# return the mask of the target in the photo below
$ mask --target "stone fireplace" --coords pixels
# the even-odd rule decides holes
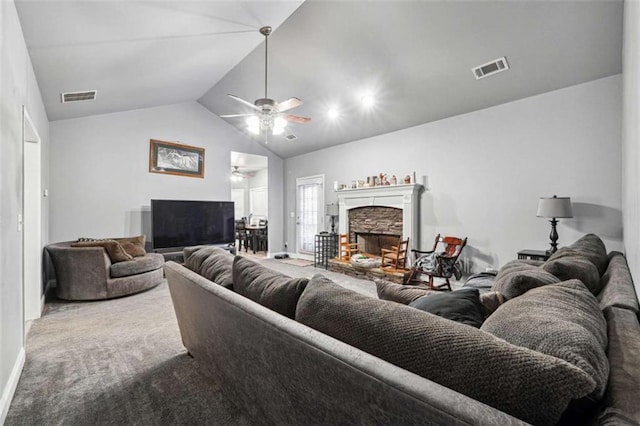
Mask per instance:
[[[349,234],[350,241],[360,243],[363,252],[380,255],[380,250],[397,244],[398,239],[409,239],[409,248],[417,248],[419,233],[418,225],[419,211],[419,195],[422,188],[421,184],[406,184],[341,190],[337,191],[339,208],[339,224],[338,229],[340,234]]]
[[[349,240],[358,243],[362,252],[376,255],[380,255],[382,248],[389,248],[398,243],[402,236],[403,223],[402,210],[394,207],[376,206],[367,206],[350,209],[348,213],[349,219]]]

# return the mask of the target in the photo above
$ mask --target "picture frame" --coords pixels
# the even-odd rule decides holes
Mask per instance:
[[[176,143],[151,139],[149,153],[149,172],[154,173],[176,175],[189,177],[204,178],[204,161],[205,149],[197,147]]]

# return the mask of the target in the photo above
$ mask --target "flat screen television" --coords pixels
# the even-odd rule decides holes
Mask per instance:
[[[178,200],[165,200],[151,199],[152,240],[154,249],[179,249],[189,246],[222,244],[235,243],[234,203],[230,201],[200,201]]]

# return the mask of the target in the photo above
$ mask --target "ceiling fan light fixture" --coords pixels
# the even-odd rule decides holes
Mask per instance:
[[[260,119],[256,116],[251,116],[246,119],[247,127],[250,133],[257,135],[260,134]]]
[[[284,118],[280,117],[275,117],[273,124],[273,134],[278,135],[283,133],[287,124],[287,122]]]
[[[245,114],[247,113],[219,115],[223,118],[250,117],[246,118],[247,130],[254,135],[279,135],[284,133],[288,121],[303,124],[310,122],[311,118],[288,113],[282,115],[283,112],[288,111],[299,106],[303,103],[299,98],[293,97],[279,103],[268,97],[267,89],[268,85],[268,37],[271,33],[271,27],[260,27],[260,32],[265,38],[265,63],[264,84],[265,90],[263,98],[258,99],[253,103],[247,101],[235,95],[227,94],[230,98],[252,109],[252,114]]]

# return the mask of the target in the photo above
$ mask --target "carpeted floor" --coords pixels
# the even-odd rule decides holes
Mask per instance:
[[[187,355],[181,341],[167,285],[162,285],[142,293],[118,299],[93,302],[67,302],[55,299],[47,301],[42,318],[34,322],[27,338],[25,366],[6,420],[5,425],[238,425],[249,424],[248,419],[225,398],[224,390],[200,371],[195,361]],[[289,276],[303,277],[321,273],[346,287],[375,297],[376,291],[373,283],[311,267],[301,267],[269,259],[258,261]]]
[[[25,366],[6,420],[5,425],[83,425],[248,424],[248,420],[224,397],[223,390],[201,373],[182,345],[167,285],[164,283],[154,289],[135,295],[113,300],[93,302],[68,302],[53,300],[46,304],[44,316],[34,322],[27,338]]]

